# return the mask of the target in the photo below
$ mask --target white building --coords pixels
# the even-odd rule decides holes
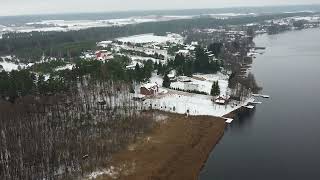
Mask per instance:
[[[184,50],[180,50],[176,53],[179,54],[180,54],[184,56],[189,56],[191,54],[189,50],[188,50],[182,49]]]

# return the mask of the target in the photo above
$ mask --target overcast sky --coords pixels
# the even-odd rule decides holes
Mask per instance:
[[[0,15],[10,15],[33,14],[64,13],[83,12],[107,12],[114,11],[137,10],[171,9],[181,9],[204,8],[217,8],[226,7],[249,6],[279,5],[309,4],[319,4],[320,2],[319,0],[0,0]]]

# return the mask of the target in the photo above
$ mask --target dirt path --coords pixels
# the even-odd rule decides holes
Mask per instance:
[[[103,180],[112,179],[135,180],[194,180],[198,178],[198,175],[201,169],[208,157],[212,149],[218,142],[223,135],[225,124],[223,119],[203,116],[191,117],[186,117],[182,115],[164,113],[160,113],[161,116],[167,116],[167,118],[161,120],[159,124],[152,132],[141,139],[138,143],[130,145],[128,149],[115,155],[113,159],[111,176],[105,175],[97,178]]]

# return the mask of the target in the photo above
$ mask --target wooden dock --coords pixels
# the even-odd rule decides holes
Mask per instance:
[[[262,104],[262,102],[252,102],[249,104]]]
[[[229,118],[223,118],[227,124],[231,124],[233,121],[233,119]]]
[[[252,96],[256,97],[269,98],[271,97],[269,95],[257,94],[252,94]]]

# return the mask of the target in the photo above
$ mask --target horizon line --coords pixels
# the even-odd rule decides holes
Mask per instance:
[[[240,8],[238,9],[245,8],[262,8],[281,7],[289,7],[308,6],[319,6],[320,8],[320,3],[313,3],[311,4],[298,4],[278,5],[256,6],[257,5],[251,6],[228,6],[224,7],[208,8],[202,7],[204,8],[187,8],[175,9],[177,8],[169,9],[150,9],[122,10],[102,11],[96,11],[70,12],[66,12],[46,13],[38,13],[26,14],[6,15],[0,15],[0,18],[11,17],[31,16],[36,16],[65,15],[85,14],[100,14],[107,13],[105,14],[120,13],[129,13],[150,12],[155,11],[159,12],[172,11],[172,12],[194,10],[216,10],[231,9]],[[307,9],[305,10],[300,10],[303,11],[307,11]]]

